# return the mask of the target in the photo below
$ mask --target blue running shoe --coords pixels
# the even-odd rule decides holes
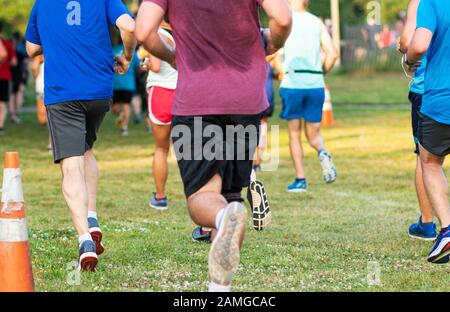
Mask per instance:
[[[409,236],[412,238],[429,241],[434,240],[437,238],[437,233],[436,226],[433,222],[427,223],[422,223],[422,218],[421,215],[417,223],[412,224],[409,228]]]
[[[441,230],[441,231],[436,241],[436,242],[428,256],[428,261],[432,263],[439,264],[448,263],[450,260],[450,231],[449,227],[446,228]]]
[[[159,199],[156,198],[156,193],[154,192],[149,204],[150,207],[159,210],[167,210],[168,208],[168,201],[167,197],[166,197]]]
[[[91,272],[95,272],[97,263],[98,263],[98,259],[96,251],[94,242],[90,240],[85,240],[81,245],[79,249],[79,270],[87,271]]]
[[[201,227],[199,226],[194,229],[192,233],[192,240],[195,242],[211,242],[211,231],[206,231]]]
[[[290,192],[306,192],[307,190],[307,183],[305,179],[296,179],[293,183],[288,186],[287,191]]]
[[[96,251],[97,255],[100,255],[104,253],[104,247],[102,243],[102,233],[97,219],[93,218],[88,218],[89,232],[94,242],[96,247]]]

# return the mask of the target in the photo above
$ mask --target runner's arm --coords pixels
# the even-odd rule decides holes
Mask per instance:
[[[26,49],[28,56],[32,58],[40,55],[43,53],[42,46],[40,45],[35,44],[28,41],[26,43]]]
[[[431,43],[433,37],[433,33],[429,30],[425,28],[418,28],[415,32],[411,42],[407,51],[406,61],[410,64],[414,64],[420,61],[423,57],[427,51]]]
[[[120,35],[124,46],[122,55],[115,58],[115,62],[114,69],[116,73],[120,75],[124,75],[128,71],[134,55],[136,47],[136,40],[134,36],[135,28],[135,21],[131,16],[127,14],[122,14],[116,21],[116,25],[120,32]]]
[[[262,0],[262,8],[266,13],[269,19],[269,31],[266,31],[264,35],[265,35],[268,42],[267,54],[270,55],[276,52],[282,48],[290,33],[292,25],[292,12],[289,5],[286,0]]]
[[[140,7],[137,18],[136,37],[139,43],[143,45],[146,50],[156,57],[169,63],[176,68],[175,61],[175,47],[172,46],[165,41],[158,31],[164,16],[165,12],[163,8],[156,4],[151,2],[144,2]]]
[[[0,65],[5,62],[8,56],[6,49],[1,40],[0,41]]]
[[[321,23],[321,44],[322,48],[325,53],[325,59],[323,63],[323,70],[324,74],[330,72],[333,68],[338,58],[338,53],[335,47],[332,39],[326,27],[322,21]]]
[[[416,27],[417,14],[417,10],[420,2],[420,0],[411,0],[408,6],[407,14],[407,18],[404,30],[401,36],[399,46],[399,51],[404,54],[406,54],[409,46],[413,37]]]

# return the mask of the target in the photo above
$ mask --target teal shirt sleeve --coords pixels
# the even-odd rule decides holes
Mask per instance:
[[[437,29],[437,15],[435,9],[435,7],[432,0],[424,0],[422,1],[421,1],[418,9],[417,22],[417,27],[415,28],[423,28],[427,29],[433,33],[434,34]]]

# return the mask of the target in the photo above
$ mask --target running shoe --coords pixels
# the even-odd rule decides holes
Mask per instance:
[[[436,225],[432,222],[428,223],[422,223],[422,217],[420,216],[418,222],[413,224],[409,227],[409,236],[412,238],[423,240],[435,240],[437,237]]]
[[[450,260],[450,230],[448,226],[446,229],[441,230],[440,234],[439,234],[435,244],[432,249],[429,255],[428,256],[428,261],[432,263],[439,264],[448,263]]]
[[[337,177],[337,172],[331,156],[327,151],[323,150],[319,152],[319,158],[323,171],[323,178],[325,182],[325,183],[329,184],[335,182]]]
[[[0,136],[4,136],[5,135],[5,131],[4,128],[0,128]]]
[[[128,128],[126,127],[125,127],[121,129],[121,132],[122,136],[128,136],[129,134]]]
[[[290,192],[306,192],[307,190],[307,181],[304,179],[296,179],[295,181],[288,186],[287,191]]]
[[[240,241],[245,232],[247,219],[246,216],[246,209],[240,202],[232,202],[225,208],[224,215],[216,236],[213,242],[210,250],[208,262],[210,281],[220,285],[229,285],[238,267],[240,260]]]
[[[104,247],[102,243],[102,233],[97,219],[95,218],[88,218],[89,232],[95,244],[96,250],[97,255],[100,255],[104,253]]]
[[[247,194],[247,198],[249,202],[252,209],[253,224],[253,228],[257,231],[262,231],[270,225],[272,216],[267,196],[264,185],[261,181],[256,180],[250,182]]]
[[[98,259],[96,251],[94,242],[90,240],[85,240],[81,245],[79,249],[79,265],[78,269],[84,271],[95,272],[97,263],[98,263]]]
[[[162,198],[158,199],[156,197],[156,193],[154,192],[149,204],[150,207],[159,210],[167,210],[168,208],[168,201],[167,197]]]
[[[211,233],[210,229],[209,231],[204,230],[202,226],[201,228],[200,226],[194,229],[192,233],[192,240],[195,242],[211,242]]]

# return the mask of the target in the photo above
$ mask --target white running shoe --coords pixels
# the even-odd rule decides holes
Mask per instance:
[[[247,215],[246,209],[241,203],[233,202],[227,206],[222,219],[220,227],[210,249],[208,264],[209,270],[210,281],[220,285],[229,285],[238,267],[240,260],[240,238],[245,234]]]
[[[337,177],[337,172],[331,156],[327,151],[322,151],[319,155],[320,164],[321,164],[323,171],[323,178],[325,182],[325,183],[330,184],[336,181]]]

